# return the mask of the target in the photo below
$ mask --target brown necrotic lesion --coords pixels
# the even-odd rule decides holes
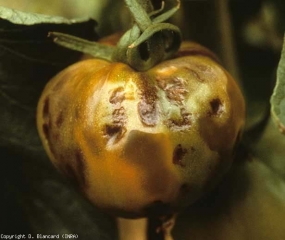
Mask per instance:
[[[118,142],[124,135],[126,131],[126,130],[125,126],[127,122],[127,118],[125,109],[122,105],[122,103],[125,99],[125,92],[123,87],[119,87],[112,91],[112,92],[110,96],[109,101],[112,105],[113,109],[112,114],[112,121],[110,124],[106,124],[105,127],[104,132],[104,136],[109,140],[108,142],[113,144]]]

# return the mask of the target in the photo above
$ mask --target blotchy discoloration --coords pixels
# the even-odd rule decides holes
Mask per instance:
[[[183,148],[181,144],[178,144],[175,148],[173,154],[173,164],[178,165],[182,167],[185,167],[185,163],[183,163],[183,159],[184,157],[187,153],[188,152],[187,149]]]

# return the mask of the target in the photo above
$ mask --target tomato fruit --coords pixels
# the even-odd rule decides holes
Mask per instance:
[[[98,59],[89,59],[78,62],[59,73],[46,86],[39,101],[37,115],[38,131],[44,146],[52,162],[61,172],[74,179],[82,191],[93,204],[117,216],[130,217],[137,217],[176,210],[191,204],[216,185],[229,168],[233,160],[235,146],[239,142],[245,119],[245,105],[241,91],[232,77],[216,60],[212,52],[198,44],[190,42],[183,42],[180,49],[172,59],[161,62],[149,70],[142,72],[135,71],[126,64]]]

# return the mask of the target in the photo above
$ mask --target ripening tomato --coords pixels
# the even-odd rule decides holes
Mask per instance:
[[[245,119],[245,106],[243,97],[239,88],[227,71],[217,62],[213,53],[198,44],[190,42],[183,42],[179,51],[172,59],[163,62],[144,72],[135,71],[126,64],[98,59],[90,59],[78,62],[59,73],[48,83],[43,92],[38,105],[37,122],[39,133],[45,149],[54,165],[65,174],[75,179],[83,193],[97,206],[118,216],[129,217],[139,217],[151,214],[158,214],[178,209],[192,203],[213,187],[221,178],[231,165],[235,146],[239,141]]]

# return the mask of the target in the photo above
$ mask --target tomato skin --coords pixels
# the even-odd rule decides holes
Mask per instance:
[[[245,106],[242,94],[232,77],[215,61],[214,56],[209,50],[195,43],[184,42],[174,58],[163,62],[144,72],[135,71],[125,64],[97,59],[82,60],[62,71],[47,84],[39,101],[37,115],[38,130],[45,149],[54,165],[62,172],[75,180],[88,199],[96,205],[116,215],[126,217],[141,217],[152,213],[154,206],[159,206],[165,211],[182,208],[192,203],[217,184],[231,165],[233,158],[233,150],[243,128],[245,119]]]

